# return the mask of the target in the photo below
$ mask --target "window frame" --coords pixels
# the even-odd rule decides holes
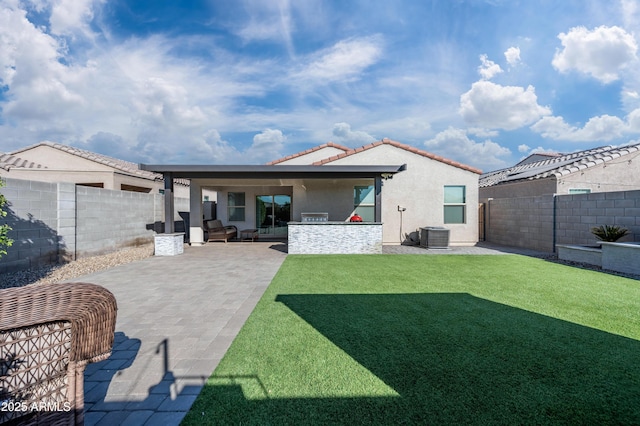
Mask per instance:
[[[569,188],[568,191],[568,195],[588,194],[589,194],[592,192],[590,188]]]
[[[467,214],[466,191],[466,185],[444,185],[443,192],[443,223],[451,225],[458,224],[467,224]],[[447,188],[462,188],[462,202],[458,201],[450,202],[447,201]],[[448,216],[447,211],[451,209],[448,208],[456,208],[456,210],[461,208],[462,212],[462,221],[448,221]]]
[[[227,220],[230,222],[244,222],[246,219],[246,192],[241,192],[231,191],[227,193]],[[232,194],[242,194],[244,201],[244,205],[236,204],[231,205]],[[238,211],[242,210],[242,218],[240,219],[233,218],[232,209]]]
[[[362,217],[364,222],[371,222],[375,221],[375,185],[371,184],[372,185],[355,185],[353,192],[353,199],[354,213]],[[370,190],[366,194],[362,199],[358,199],[356,196],[358,188],[365,188]],[[369,202],[365,202],[366,198],[371,198]]]

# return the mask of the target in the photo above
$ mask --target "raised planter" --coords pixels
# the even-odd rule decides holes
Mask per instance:
[[[640,243],[627,242],[625,243],[617,243],[602,242],[602,268],[608,270],[632,274],[636,274],[640,275]]]
[[[568,261],[588,264],[598,266],[605,270],[640,275],[640,243],[634,242],[601,242],[601,248],[597,248],[592,246],[568,245],[557,245],[558,259]]]
[[[591,246],[569,245],[556,245],[559,260],[588,264],[602,267],[602,249]]]

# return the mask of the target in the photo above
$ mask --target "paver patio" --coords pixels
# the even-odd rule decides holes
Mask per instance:
[[[113,353],[108,360],[88,366],[85,373],[85,424],[90,425],[158,425],[177,425],[188,411],[207,379],[216,367],[285,259],[286,244],[271,242],[208,243],[205,247],[185,247],[184,254],[171,257],[154,257],[109,269],[73,280],[99,284],[113,292],[118,302],[118,315]],[[456,248],[438,251],[396,246],[385,248],[384,253],[455,254],[504,254],[517,251],[490,246]]]
[[[189,409],[206,380],[215,368],[276,273],[285,257],[283,243],[250,243],[210,244],[204,247],[186,247],[183,255],[168,257],[153,257],[82,277],[74,281],[92,282],[108,288],[116,297],[118,304],[118,315],[113,353],[108,360],[87,366],[85,377],[85,421],[86,425],[141,424],[178,424]]]

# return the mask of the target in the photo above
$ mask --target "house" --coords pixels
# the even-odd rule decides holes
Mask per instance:
[[[480,200],[524,197],[553,194],[571,194],[622,191],[640,189],[640,143],[617,147],[606,146],[565,154],[533,154],[512,167],[486,173],[480,176],[479,183]]]
[[[417,232],[421,227],[444,226],[450,230],[450,245],[474,245],[478,239],[478,221],[477,210],[479,170],[396,141],[385,139],[352,150],[331,142],[272,162],[264,166],[217,166],[141,165],[141,169],[176,177],[191,179],[191,245],[203,244],[203,230],[195,225],[202,217],[200,199],[204,188],[218,193],[217,218],[227,225],[234,225],[239,229],[257,229],[261,238],[286,237],[291,226],[302,221],[305,215],[310,213],[321,214],[333,224],[348,223],[354,214],[361,216],[365,223],[377,224],[382,232],[382,244],[397,244],[417,241]],[[342,234],[342,244],[351,245],[350,237]]]
[[[0,177],[48,182],[71,182],[77,185],[109,189],[148,193],[157,193],[163,191],[163,179],[161,174],[140,170],[137,164],[69,146],[50,142],[42,142],[35,145],[5,154],[0,154]],[[189,182],[185,180],[176,181],[176,197],[189,198]]]

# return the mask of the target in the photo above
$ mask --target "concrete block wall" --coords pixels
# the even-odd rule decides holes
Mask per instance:
[[[486,241],[508,246],[520,247],[549,252],[553,251],[553,195],[531,197],[494,199],[487,201],[486,214]]]
[[[27,269],[70,260],[81,257],[107,253],[124,247],[153,242],[154,231],[159,229],[164,218],[164,196],[160,194],[150,194],[77,186],[72,183],[51,183],[6,178],[5,185],[0,190],[9,203],[3,208],[7,213],[6,218],[0,218],[0,224],[7,224],[13,228],[9,235],[15,242],[7,250],[7,255],[0,257],[0,273]],[[181,221],[178,211],[189,211],[189,199],[175,198],[175,221]]]
[[[553,195],[531,197],[492,199],[486,201],[486,233],[485,240],[493,243],[526,248],[548,252],[554,252],[554,222],[555,224],[555,244],[594,245],[597,241],[591,232],[591,228],[603,225],[618,225],[628,229],[631,233],[620,241],[633,241],[640,242],[640,191],[605,192],[585,194],[563,195],[556,196],[554,209]]]
[[[129,246],[137,246],[153,242],[153,224],[163,219],[155,215],[155,198],[162,198],[160,194],[150,194],[125,191],[117,191],[98,188],[77,186],[76,191],[77,202],[76,241],[76,256],[81,257],[105,253]]]
[[[556,222],[556,239],[558,244],[576,244],[580,245],[595,244],[597,240],[591,232],[591,228],[603,225],[616,225],[624,227],[631,231],[629,235],[620,241],[640,241],[640,191],[622,191],[620,192],[605,192],[585,194],[563,195],[557,197]]]
[[[59,247],[62,243],[56,230],[58,226],[58,197],[59,189],[58,184],[42,182],[12,179],[3,179],[5,184],[0,190],[7,200],[7,204],[2,208],[8,215],[0,220],[1,225],[8,224],[12,229],[8,235],[14,241],[12,246],[7,248],[7,254],[0,258],[0,273],[12,270],[22,270],[58,262]]]

